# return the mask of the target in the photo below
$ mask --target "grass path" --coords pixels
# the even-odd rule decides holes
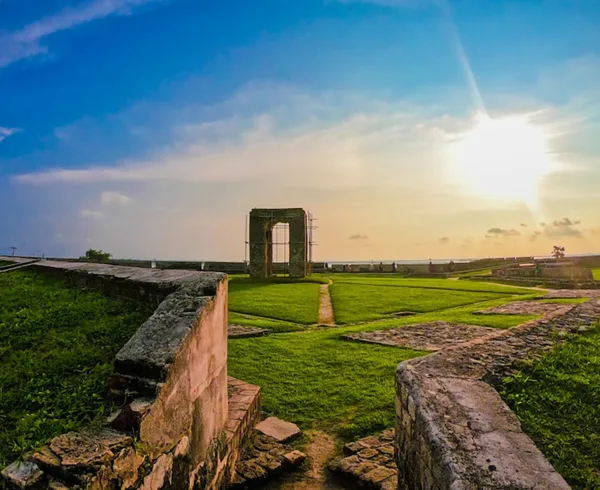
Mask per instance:
[[[318,324],[326,326],[335,326],[334,312],[331,298],[330,293],[330,284],[320,284],[319,307],[319,313]]]

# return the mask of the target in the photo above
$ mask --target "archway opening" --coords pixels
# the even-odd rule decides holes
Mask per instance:
[[[272,229],[272,260],[273,266],[272,270],[274,274],[281,275],[289,275],[290,244],[289,231],[289,223],[276,223]]]

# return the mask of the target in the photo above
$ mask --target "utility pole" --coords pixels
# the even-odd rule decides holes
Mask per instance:
[[[10,254],[14,257],[16,249],[18,248],[14,246],[10,246],[12,247],[8,247],[12,250],[12,254]]]

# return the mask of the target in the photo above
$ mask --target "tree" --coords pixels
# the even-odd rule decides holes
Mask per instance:
[[[95,262],[106,262],[111,258],[111,254],[107,252],[103,252],[102,250],[89,249],[87,250],[83,259]]]
[[[565,247],[563,246],[559,246],[555,245],[553,248],[552,255],[557,261],[563,259],[565,255]]]

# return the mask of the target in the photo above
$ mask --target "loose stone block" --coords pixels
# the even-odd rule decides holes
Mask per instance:
[[[290,452],[283,455],[284,459],[292,465],[295,466],[299,466],[303,463],[306,458],[305,454],[297,450],[295,450]]]
[[[273,438],[279,442],[285,442],[301,434],[301,432],[297,425],[282,420],[275,417],[270,417],[257,424],[256,429],[260,432]]]
[[[50,443],[50,448],[61,460],[62,467],[76,467],[87,468],[108,463],[113,458],[113,453],[104,443],[97,439],[79,433],[71,432],[52,439]]]
[[[20,489],[37,488],[41,488],[44,480],[44,474],[34,462],[28,461],[16,461],[4,469],[1,473],[6,480]]]

